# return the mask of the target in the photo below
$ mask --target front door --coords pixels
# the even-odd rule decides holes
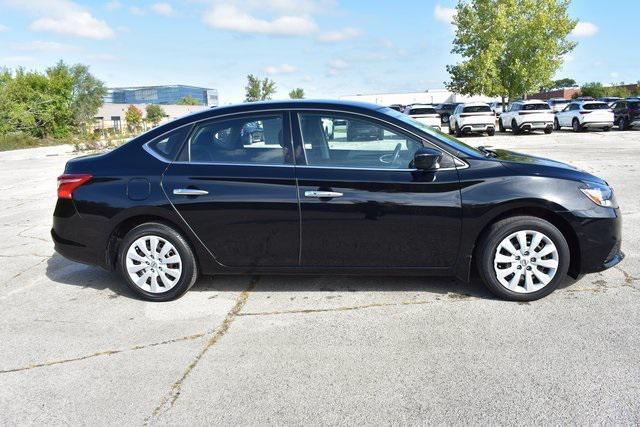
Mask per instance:
[[[301,256],[302,265],[309,267],[451,267],[457,256],[461,225],[461,202],[458,175],[450,156],[443,160],[443,168],[434,173],[419,171],[410,167],[415,151],[424,144],[421,140],[396,127],[371,118],[343,113],[316,111],[300,111],[292,115],[296,151],[305,153],[296,169],[302,221]],[[333,123],[332,136],[323,131],[327,123]]]
[[[234,267],[297,266],[299,259],[299,212],[290,136],[289,115],[281,112],[273,112],[216,119],[196,125],[189,138],[185,160],[172,163],[164,174],[163,188],[177,210],[214,256],[220,264]]]

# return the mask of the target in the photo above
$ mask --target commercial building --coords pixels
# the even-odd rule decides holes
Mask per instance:
[[[398,104],[405,105],[417,103],[432,104],[436,104],[454,102],[487,102],[496,101],[500,99],[484,96],[466,96],[454,93],[445,89],[430,89],[422,92],[377,93],[371,94],[361,94],[341,96],[340,99],[356,101],[367,102],[382,105],[387,105]]]
[[[183,85],[166,85],[162,86],[125,87],[115,88],[110,88],[105,99],[105,103],[126,104],[159,104],[166,105],[177,104],[181,98],[190,96],[199,102],[199,104],[210,107],[214,107],[218,106],[218,93],[216,89]]]
[[[152,125],[146,122],[146,106],[149,104],[109,103],[105,103],[99,109],[94,119],[94,130],[111,130],[116,133],[122,132],[126,127],[125,115],[128,108],[132,105],[139,109],[142,113],[143,121],[143,127],[145,130]],[[165,115],[164,119],[160,120],[160,125],[175,119],[194,112],[209,108],[204,105],[191,106],[189,105],[162,105]]]

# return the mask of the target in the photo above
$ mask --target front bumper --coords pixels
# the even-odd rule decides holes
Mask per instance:
[[[597,208],[604,213],[598,217],[588,214],[578,213],[579,217],[574,229],[578,238],[578,242],[580,249],[580,263],[579,274],[591,273],[605,270],[614,266],[621,262],[625,256],[621,249],[622,241],[622,221],[619,208],[614,209],[608,208]]]

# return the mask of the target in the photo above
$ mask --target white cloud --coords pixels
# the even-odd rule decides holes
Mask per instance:
[[[594,24],[590,22],[578,22],[574,29],[571,31],[571,35],[575,37],[582,38],[594,36],[600,29]]]
[[[233,4],[214,3],[212,7],[205,15],[203,19],[206,24],[214,28],[228,30],[240,33],[297,36],[302,36],[317,31],[317,25],[312,19],[306,16],[284,15],[276,17],[270,20],[256,17]]]
[[[136,6],[133,6],[129,7],[129,12],[132,14],[139,16],[144,15],[145,13],[144,9],[140,7]]]
[[[30,41],[32,42],[17,43],[12,46],[13,49],[19,51],[41,52],[52,51],[65,51],[74,49],[75,47],[70,45],[51,41]]]
[[[456,13],[456,9],[452,8],[444,7],[438,4],[436,4],[434,11],[434,15],[437,20],[447,24],[452,24],[454,18]]]
[[[110,1],[105,4],[105,8],[110,11],[112,11],[120,9],[122,7],[122,3],[120,1],[114,0],[112,1]]]
[[[250,0],[246,3],[248,7],[256,9],[268,9],[287,14],[309,14],[322,13],[336,9],[336,0]]]
[[[6,57],[0,58],[0,63],[12,63],[21,64],[34,61],[36,60],[32,57],[24,56],[8,56],[10,57]]]
[[[8,27],[4,25],[0,24],[0,33],[7,32],[9,31],[9,27]]]
[[[289,74],[294,73],[299,70],[298,69],[297,67],[292,66],[288,64],[283,64],[279,66],[269,66],[264,69],[264,71],[268,74],[272,75],[283,74]]]
[[[29,29],[36,31],[47,31],[74,36],[98,39],[105,39],[113,37],[114,33],[110,26],[104,21],[96,18],[84,7],[70,0],[5,0],[5,3],[17,9],[22,9],[37,18],[29,25]]]
[[[348,27],[341,30],[330,31],[322,33],[318,36],[318,40],[325,42],[339,42],[351,39],[360,36],[363,32],[359,29],[351,27]]]
[[[344,69],[348,67],[348,63],[345,61],[341,59],[333,59],[329,61],[329,65],[331,68],[340,69]]]
[[[155,3],[151,6],[151,10],[158,14],[166,16],[171,16],[175,13],[173,8],[172,7],[169,3],[162,2],[160,3]]]

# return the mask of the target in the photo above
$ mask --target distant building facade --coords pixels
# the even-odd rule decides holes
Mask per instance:
[[[126,128],[125,114],[130,105],[136,106],[142,113],[143,121],[142,125],[144,130],[150,128],[151,124],[146,122],[146,104],[114,103],[104,103],[99,109],[94,119],[94,130],[110,130],[116,133],[122,133]],[[159,124],[163,124],[188,114],[209,108],[209,107],[202,105],[191,106],[187,105],[162,105],[165,115],[164,119],[161,120]]]
[[[218,106],[218,93],[216,89],[207,88],[183,85],[167,85],[163,86],[126,87],[116,88],[110,88],[105,99],[105,103],[122,104],[157,104],[166,105],[177,104],[180,99],[190,96],[199,102],[202,106],[214,107]]]

